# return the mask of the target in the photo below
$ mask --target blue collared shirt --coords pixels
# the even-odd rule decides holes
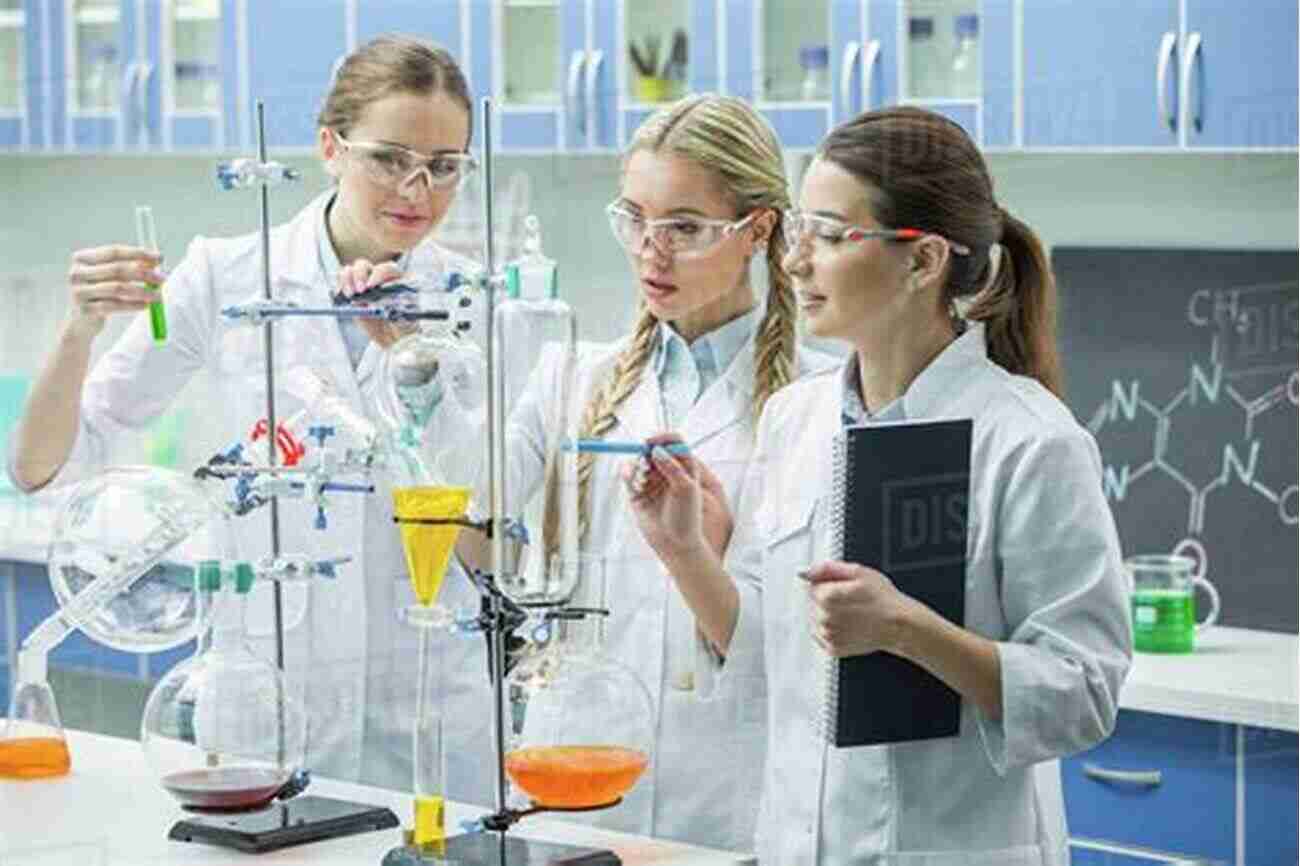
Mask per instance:
[[[688,410],[726,370],[750,339],[764,310],[760,305],[689,343],[667,322],[661,323],[659,341],[651,362],[660,388],[664,426],[669,430],[681,426]]]
[[[841,411],[842,425],[846,427],[864,425],[881,422],[906,420],[907,416],[904,410],[904,402],[901,396],[893,400],[874,414],[870,413],[861,398],[860,373],[856,355],[852,355],[843,368],[842,376],[844,384]]]

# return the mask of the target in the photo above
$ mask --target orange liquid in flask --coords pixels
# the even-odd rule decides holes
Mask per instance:
[[[437,524],[401,523],[400,527],[411,583],[417,599],[421,605],[430,606],[437,596],[460,529],[458,524]],[[395,516],[400,519],[464,519],[471,489],[465,487],[436,486],[397,487],[392,491]]]
[[[569,808],[583,808],[604,805],[619,799],[632,787],[648,765],[648,757],[643,751],[616,746],[554,746],[525,748],[509,752],[505,759],[505,770],[517,786],[539,805]]]
[[[70,756],[65,740],[57,737],[26,737],[0,740],[0,778],[33,779],[54,777],[66,774],[70,771]]]

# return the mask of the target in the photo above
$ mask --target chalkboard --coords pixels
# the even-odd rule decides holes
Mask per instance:
[[[1191,555],[1222,596],[1221,624],[1296,633],[1300,578],[1297,526],[1299,504],[1297,459],[1298,252],[1057,247],[1051,252],[1060,294],[1059,333],[1069,406],[1097,438],[1104,462],[1104,486],[1117,523],[1124,554],[1178,552]]]

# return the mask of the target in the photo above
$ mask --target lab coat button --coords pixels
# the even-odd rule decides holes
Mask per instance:
[[[677,675],[671,681],[672,688],[679,691],[693,691],[695,686],[693,672],[688,671]]]

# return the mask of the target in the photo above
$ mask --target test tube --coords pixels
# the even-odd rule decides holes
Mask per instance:
[[[159,250],[151,206],[137,206],[135,210],[138,245],[157,254]],[[148,306],[153,339],[157,343],[165,343],[167,336],[167,327],[164,306],[160,296],[158,300],[152,301]],[[160,284],[146,281],[146,288],[160,294],[161,288]]]

